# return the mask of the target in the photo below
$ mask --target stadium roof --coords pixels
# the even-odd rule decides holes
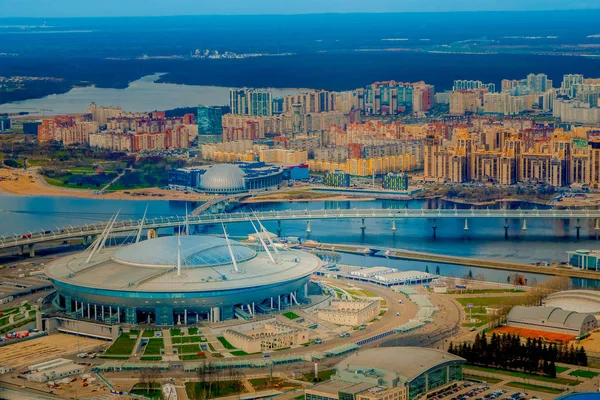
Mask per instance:
[[[181,238],[182,244],[182,262],[181,275],[177,275],[177,237],[162,237],[119,248],[106,248],[93,255],[89,263],[86,263],[89,253],[81,253],[65,256],[50,263],[46,269],[47,275],[53,280],[87,288],[140,292],[180,292],[217,291],[277,284],[305,277],[320,268],[321,262],[317,257],[298,250],[280,250],[275,263],[271,262],[263,250],[257,251],[236,241],[230,241],[235,255],[239,272],[235,271],[224,239],[208,236],[198,235]]]
[[[177,266],[177,254],[178,240],[181,240],[181,253],[182,265],[191,267],[200,266],[213,266],[227,264],[232,262],[225,238],[210,236],[182,236],[178,239],[177,235],[144,241],[121,248],[114,253],[113,260],[127,264],[150,267],[155,266]],[[252,258],[257,254],[254,250],[235,241],[231,241],[232,249],[237,262],[242,262]]]

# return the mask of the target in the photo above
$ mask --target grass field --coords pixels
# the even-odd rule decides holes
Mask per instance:
[[[218,337],[217,339],[220,341],[225,348],[225,349],[230,350],[235,350],[236,348],[232,345],[223,337]]]
[[[144,352],[144,356],[151,355],[159,355],[161,354],[161,350],[164,349],[164,339],[162,338],[150,338],[148,344],[147,344]]]
[[[205,359],[206,357],[206,355],[191,354],[182,354],[184,355],[179,355],[179,359],[183,361],[188,360],[196,360]]]
[[[196,327],[190,327],[192,328],[188,328],[188,334],[190,335],[194,335],[198,334],[199,329]]]
[[[206,382],[187,382],[185,385],[187,394],[189,399],[211,398],[227,396],[245,392],[243,385],[240,385],[233,381],[220,381],[219,384],[210,384]],[[208,391],[210,386],[211,392],[205,397],[203,397],[204,392]]]
[[[153,399],[161,400],[163,399],[162,392],[162,387],[160,383],[153,384],[149,390],[146,384],[138,383],[130,390],[131,394],[142,396]]]
[[[162,360],[162,356],[158,355],[149,355],[147,356],[145,355],[139,358],[143,361],[160,361]]]
[[[240,350],[234,350],[229,352],[235,356],[243,356],[248,355],[248,353],[244,351]]]
[[[568,367],[556,366],[556,373],[559,374],[564,372],[570,369]]]
[[[153,330],[144,330],[141,337],[148,338],[154,337],[155,331]]]
[[[600,373],[600,372],[596,372],[583,370],[576,370],[569,373],[570,376],[579,377],[583,378],[590,379],[597,377]]]
[[[319,370],[318,375],[318,377],[320,381],[324,381],[329,380],[331,376],[335,374],[335,370]],[[314,381],[314,373],[312,372],[308,372],[303,374],[304,381],[305,380],[310,382]]]
[[[176,337],[172,337],[172,344],[176,344],[197,343],[206,342],[206,341],[205,337],[201,336],[174,336]]]
[[[291,320],[293,320],[299,318],[300,318],[300,316],[293,312],[285,312],[287,313],[283,313],[282,315]]]
[[[131,331],[130,333],[122,333],[115,341],[106,351],[104,354],[106,356],[130,356],[137,341],[137,338],[130,338],[131,335],[139,335],[139,331],[135,331],[135,334]]]
[[[173,328],[169,330],[171,331],[170,332],[171,336],[182,336],[183,334],[181,329],[177,328]]]
[[[486,377],[470,374],[464,374],[463,377],[467,379],[471,379],[475,380],[484,381],[491,384],[495,384],[501,382],[501,380],[496,378]]]
[[[523,383],[519,382],[507,382],[506,386],[523,389],[528,390],[536,391],[553,394],[559,394],[565,391],[558,389],[552,388],[545,386],[536,385]]]
[[[563,378],[558,377],[556,378],[546,377],[548,376],[535,375],[517,371],[509,371],[491,368],[467,365],[465,369],[499,374],[505,375],[527,379],[535,380],[543,382],[548,382],[567,385],[574,386],[578,385],[581,381],[573,379]]]
[[[197,344],[188,344],[184,345],[174,346],[178,351],[179,354],[189,354],[193,353],[195,354],[201,351],[200,346]]]

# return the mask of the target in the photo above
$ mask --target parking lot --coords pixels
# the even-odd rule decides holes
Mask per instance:
[[[489,385],[484,383],[464,382],[454,387],[449,388],[438,395],[431,398],[430,400],[492,400],[496,399],[503,400],[519,400],[535,398],[539,399],[539,397],[530,395],[517,389],[500,388],[499,385]],[[553,396],[548,397],[552,398]]]

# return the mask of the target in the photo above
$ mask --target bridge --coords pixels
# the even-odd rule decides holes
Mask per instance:
[[[578,239],[582,221],[593,221],[596,232],[600,233],[600,210],[557,210],[553,209],[543,210],[519,210],[433,209],[375,209],[337,209],[248,212],[239,212],[216,214],[209,214],[147,218],[143,220],[120,220],[113,223],[111,233],[131,232],[142,229],[152,229],[177,228],[185,225],[194,226],[221,224],[242,223],[257,219],[264,221],[276,221],[278,225],[278,233],[281,233],[281,221],[306,221],[306,232],[311,233],[310,221],[315,220],[339,220],[358,219],[362,221],[361,230],[366,230],[365,219],[382,219],[390,221],[392,231],[396,231],[396,221],[421,219],[432,220],[433,237],[436,237],[437,223],[442,220],[453,219],[464,220],[464,229],[469,230],[469,221],[481,219],[493,219],[504,220],[504,228],[505,238],[508,238],[508,220],[521,220],[523,231],[527,230],[527,220],[575,220]],[[27,246],[31,256],[35,255],[35,246],[42,243],[82,238],[85,245],[102,233],[110,222],[99,222],[92,224],[85,224],[35,232],[16,233],[11,236],[0,235],[0,250],[15,248],[19,249],[19,254],[23,254]]]

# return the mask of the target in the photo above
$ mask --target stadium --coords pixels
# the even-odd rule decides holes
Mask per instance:
[[[276,247],[267,236],[254,246],[215,236],[192,235],[160,237],[118,247],[91,246],[87,251],[57,259],[47,266],[46,272],[56,289],[55,306],[69,316],[75,318],[102,321],[106,323],[148,324],[165,326],[179,324],[191,324],[201,321],[217,322],[234,318],[250,319],[256,314],[269,314],[297,304],[308,303],[307,290],[310,275],[322,266],[320,260],[311,254]]]

